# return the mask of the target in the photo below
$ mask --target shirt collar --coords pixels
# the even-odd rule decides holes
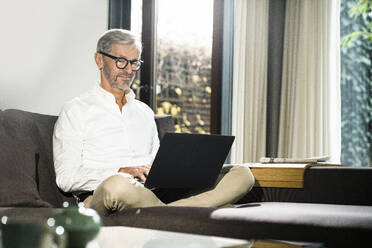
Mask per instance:
[[[116,101],[114,95],[101,87],[102,86],[98,83],[95,87],[96,88],[96,92],[106,100],[109,101],[114,102],[116,105]],[[132,89],[131,90],[130,88],[129,93],[125,94],[125,95],[127,102],[128,103],[132,102],[135,98],[135,95]]]

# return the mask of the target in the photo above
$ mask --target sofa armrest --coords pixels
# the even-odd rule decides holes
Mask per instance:
[[[305,170],[304,179],[305,198],[307,202],[318,203],[343,204],[350,205],[372,205],[372,167],[357,167],[335,166],[333,167],[310,167]]]

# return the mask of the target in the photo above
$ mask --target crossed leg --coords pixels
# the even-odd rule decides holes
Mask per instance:
[[[248,167],[242,166],[227,166],[222,169],[219,177],[214,187],[206,190],[193,190],[184,195],[182,199],[171,202],[168,204],[163,203],[152,191],[146,188],[135,180],[130,175],[122,173],[112,176],[103,181],[94,192],[93,195],[88,197],[83,203],[86,207],[95,209],[99,214],[104,215],[117,211],[123,211],[129,208],[137,208],[157,206],[183,206],[206,207],[219,207],[234,203],[242,197],[253,187],[254,181],[253,175]]]

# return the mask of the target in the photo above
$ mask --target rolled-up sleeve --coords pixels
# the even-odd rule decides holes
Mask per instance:
[[[82,191],[80,190],[88,191],[95,190],[101,182],[110,176],[116,174],[119,168],[91,168],[83,167],[82,159],[83,153],[83,144],[85,123],[84,116],[81,109],[72,107],[70,104],[66,104],[60,114],[54,128],[53,141],[53,150],[54,164],[56,176],[56,182],[59,188],[65,192]]]

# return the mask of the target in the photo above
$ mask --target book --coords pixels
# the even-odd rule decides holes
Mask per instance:
[[[317,157],[301,158],[282,158],[264,157],[260,158],[260,162],[263,163],[297,163],[312,164],[317,163],[324,162],[328,161],[330,157],[328,156],[321,156]]]

